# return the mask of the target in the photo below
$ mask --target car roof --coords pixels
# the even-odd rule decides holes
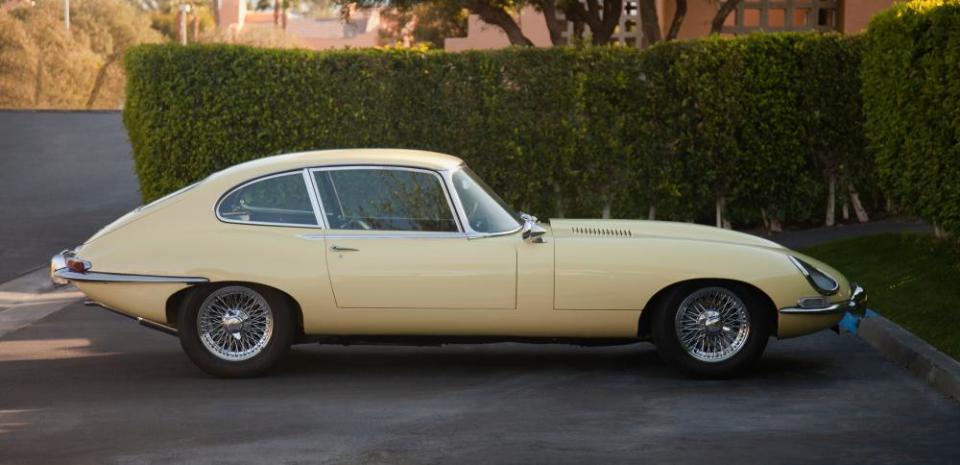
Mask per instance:
[[[453,168],[464,163],[459,157],[434,152],[403,149],[340,149],[331,150],[308,151],[265,157],[242,163],[226,169],[219,173],[225,177],[244,176],[256,177],[272,173],[309,167],[339,166],[346,165],[373,165],[402,166],[438,170]]]

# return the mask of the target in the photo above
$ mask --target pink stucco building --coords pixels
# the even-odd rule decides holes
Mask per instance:
[[[873,15],[891,6],[895,0],[744,0],[727,18],[722,33],[736,34],[758,31],[791,31],[806,30],[835,31],[850,35],[859,33],[864,29]],[[458,38],[446,38],[445,49],[451,51],[500,48],[510,45],[506,35],[497,27],[484,23],[475,15],[470,15],[468,23],[468,36]],[[703,36],[710,33],[712,20],[722,2],[714,0],[688,0],[688,9],[678,35],[679,40]],[[624,0],[624,15],[614,38],[619,42],[631,46],[643,46],[644,42],[639,24],[639,7],[636,0]],[[515,17],[526,37],[537,46],[551,46],[544,16],[532,7],[526,7]],[[667,31],[676,9],[676,0],[656,0],[661,32]]]
[[[789,31],[806,30],[835,31],[845,34],[857,34],[864,29],[873,15],[891,5],[896,0],[743,0],[734,12],[729,15],[723,29],[725,34],[738,34],[756,31]],[[286,30],[299,46],[316,49],[373,47],[382,44],[381,31],[386,25],[381,18],[379,9],[351,11],[351,21],[346,23],[337,18],[327,19],[315,19],[290,15]],[[219,28],[228,38],[255,31],[271,31],[275,26],[272,11],[248,11],[246,0],[220,0]],[[497,26],[483,22],[475,14],[468,17],[468,34],[464,37],[450,37],[445,39],[444,48],[449,51],[502,48],[510,45],[505,33]],[[677,38],[684,39],[704,36],[710,32],[712,20],[722,2],[715,0],[688,0],[688,9]],[[624,45],[641,47],[646,44],[640,28],[639,6],[637,0],[624,0],[624,11],[613,39]],[[525,36],[536,46],[551,47],[548,29],[543,15],[533,7],[528,6],[516,14],[515,18]],[[676,0],[655,0],[661,31],[667,30],[676,10]],[[567,24],[568,32],[573,28]]]
[[[374,47],[379,44],[381,21],[379,9],[352,11],[350,22],[344,22],[338,18],[318,19],[289,15],[286,28],[288,35],[300,46],[313,49],[350,48]],[[275,28],[273,11],[248,11],[246,0],[221,0],[218,29],[229,38],[258,31],[268,32]]]

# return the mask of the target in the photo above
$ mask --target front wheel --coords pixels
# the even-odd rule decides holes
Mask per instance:
[[[723,284],[681,286],[671,291],[655,310],[652,328],[652,335],[659,354],[664,361],[692,377],[722,378],[734,376],[755,363],[763,353],[770,334],[770,319],[760,298],[751,290],[741,285]]]
[[[214,376],[229,378],[251,377],[261,375],[275,365],[291,345],[294,334],[294,322],[284,298],[274,291],[256,286],[238,285],[226,285],[216,287],[196,289],[185,301],[179,316],[179,333],[181,344],[189,358],[203,371]]]

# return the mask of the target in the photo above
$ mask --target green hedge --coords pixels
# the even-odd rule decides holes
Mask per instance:
[[[219,169],[249,159],[297,150],[360,147],[395,147],[434,150],[460,156],[517,207],[543,216],[599,216],[606,206],[614,217],[645,217],[655,205],[657,218],[712,221],[717,199],[722,197],[735,223],[756,222],[762,213],[787,221],[806,221],[823,213],[826,172],[857,174],[856,181],[869,191],[870,163],[863,150],[858,80],[859,48],[851,41],[835,35],[799,34],[758,34],[735,39],[709,39],[661,44],[643,51],[624,48],[515,49],[459,53],[382,50],[316,52],[260,49],[221,45],[153,45],[137,47],[127,55],[128,97],[124,120],[129,131],[144,200],[150,200]]]
[[[879,180],[886,193],[901,207],[926,219],[954,234],[960,232],[960,0],[928,0],[898,4],[872,19],[866,35],[862,72],[866,132],[870,147],[875,153]]]

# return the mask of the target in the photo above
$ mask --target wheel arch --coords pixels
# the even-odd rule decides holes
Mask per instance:
[[[638,321],[637,334],[639,338],[646,340],[651,339],[651,324],[655,310],[668,295],[676,288],[684,286],[699,286],[699,287],[722,284],[738,286],[754,294],[765,305],[773,333],[776,334],[778,312],[773,300],[768,294],[756,286],[747,282],[733,279],[717,278],[696,278],[673,283],[659,290],[647,301],[642,310]]]
[[[173,294],[167,299],[165,307],[165,313],[168,325],[177,328],[178,316],[181,309],[188,296],[195,292],[217,288],[229,285],[239,285],[265,289],[276,293],[287,301],[288,307],[294,313],[294,317],[296,324],[296,330],[295,341],[305,340],[303,314],[302,309],[298,301],[290,294],[280,289],[267,285],[259,283],[242,281],[217,281],[188,287],[178,291]]]

